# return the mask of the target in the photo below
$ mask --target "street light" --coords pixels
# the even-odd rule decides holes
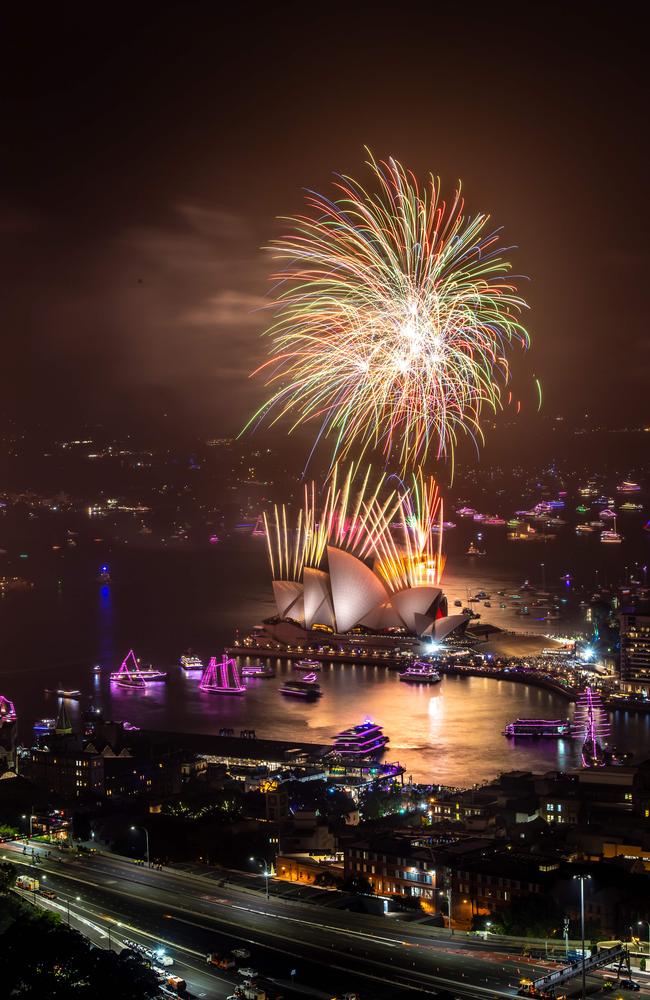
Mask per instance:
[[[452,889],[450,884],[446,891],[440,890],[439,892],[440,896],[446,897],[448,906],[448,918],[450,934],[453,935],[452,914]]]
[[[132,831],[141,830],[145,833],[146,843],[146,850],[147,866],[150,867],[150,860],[149,837],[149,833],[146,827],[142,826],[138,826],[132,825],[130,828]]]
[[[256,863],[263,866],[264,869],[263,874],[265,878],[266,898],[268,901],[269,897],[269,878],[271,873],[268,866],[267,862],[255,857],[250,857],[249,860],[252,863]]]
[[[648,952],[650,957],[650,920],[639,920],[638,923],[639,926],[647,925],[648,929]]]
[[[70,900],[69,896],[66,902],[67,902],[67,921],[69,927],[70,925]],[[81,901],[81,896],[77,896],[75,897],[76,901]]]
[[[585,927],[584,904],[584,882],[591,879],[591,875],[574,875],[573,880],[579,880],[580,884],[581,921],[582,964],[582,996],[583,1000],[586,996],[586,974],[585,963],[586,959],[585,954]]]

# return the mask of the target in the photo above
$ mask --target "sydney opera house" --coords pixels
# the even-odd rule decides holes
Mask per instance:
[[[305,503],[293,520],[284,508],[275,508],[274,517],[265,518],[268,549],[277,617],[264,623],[266,631],[280,641],[294,641],[316,633],[398,635],[444,639],[456,630],[465,628],[469,619],[464,615],[447,616],[447,603],[440,585],[444,563],[442,552],[442,504],[434,480],[417,476],[410,488],[403,485],[382,498],[383,476],[373,491],[368,490],[369,471],[361,485],[356,484],[354,468],[339,487],[335,473],[321,510],[317,511],[314,487],[305,490]]]

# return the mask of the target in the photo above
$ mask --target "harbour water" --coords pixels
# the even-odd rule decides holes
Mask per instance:
[[[33,591],[6,594],[0,602],[0,692],[13,699],[19,714],[19,737],[28,741],[34,719],[56,714],[56,699],[44,691],[62,684],[82,690],[82,701],[68,703],[72,714],[93,704],[108,718],[125,719],[139,726],[182,731],[217,732],[222,728],[254,729],[259,736],[327,742],[340,730],[369,716],[382,725],[391,741],[385,759],[400,761],[415,780],[466,786],[511,769],[543,770],[573,766],[579,758],[577,741],[511,741],[501,735],[505,724],[517,717],[565,717],[573,709],[563,698],[539,689],[481,678],[448,678],[434,687],[400,684],[397,674],[381,667],[325,665],[319,679],[325,695],[315,703],[283,698],[277,689],[292,671],[290,664],[277,664],[276,678],[247,680],[247,693],[238,699],[200,692],[197,675],[184,675],[177,660],[190,646],[203,657],[220,652],[236,633],[273,613],[263,540],[244,536],[210,550],[121,550],[101,554],[110,565],[111,584],[96,583],[98,560],[93,553],[71,552],[63,565],[35,567]],[[469,590],[515,587],[524,579],[524,569],[488,558],[473,565],[458,552],[449,560],[446,588],[452,598]],[[115,688],[108,677],[132,646],[143,661],[170,671],[167,683],[148,685],[146,692]],[[650,756],[650,715],[614,714],[612,742],[642,757]],[[551,629],[535,621],[516,619],[510,606],[498,617],[498,607],[483,611],[484,619],[544,631]],[[554,627],[560,633],[576,626],[580,618],[576,603]],[[103,667],[98,675],[91,671],[95,662]]]

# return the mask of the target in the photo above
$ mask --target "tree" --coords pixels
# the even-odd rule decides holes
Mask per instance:
[[[532,937],[550,937],[561,932],[563,917],[562,910],[556,901],[550,896],[529,895],[521,898],[515,899],[507,906],[497,911],[492,918],[494,932],[515,936]]]
[[[0,893],[7,893],[10,888],[15,884],[17,870],[15,865],[9,862],[0,862]]]

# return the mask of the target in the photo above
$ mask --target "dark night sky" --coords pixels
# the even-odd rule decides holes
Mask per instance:
[[[25,7],[18,19],[2,14],[3,181],[0,190],[3,301],[0,412],[21,421],[44,419],[55,425],[100,419],[125,425],[147,418],[202,431],[233,431],[259,398],[246,374],[261,359],[263,318],[257,310],[267,292],[268,261],[258,248],[279,231],[275,216],[299,210],[302,187],[326,188],[334,170],[363,175],[364,143],[380,156],[395,155],[420,174],[432,169],[449,189],[461,176],[469,210],[487,210],[518,249],[515,271],[530,275],[532,353],[521,377],[542,376],[547,413],[601,411],[614,421],[646,416],[650,349],[645,327],[648,249],[646,236],[647,100],[645,36],[632,4],[602,5],[582,3],[330,5],[319,14],[304,4],[236,5],[187,3],[63,5]],[[519,393],[534,407],[526,382]]]

